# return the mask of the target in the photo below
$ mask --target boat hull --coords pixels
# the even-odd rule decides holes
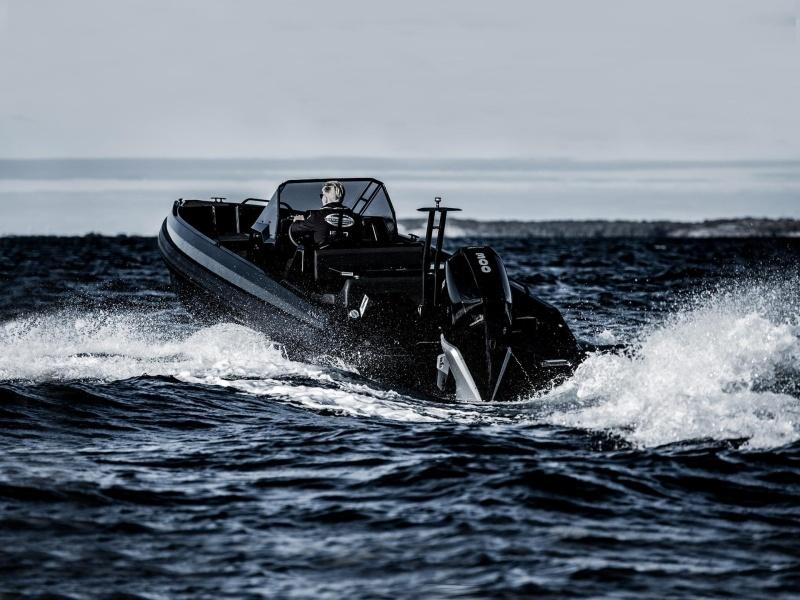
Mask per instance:
[[[171,214],[163,223],[158,239],[159,247],[171,275],[174,290],[183,306],[200,322],[207,323],[232,320],[262,332],[268,337],[283,346],[288,357],[297,360],[316,360],[322,357],[328,357],[358,371],[361,375],[402,391],[412,392],[442,399],[446,397],[435,387],[435,366],[439,345],[422,342],[388,348],[382,343],[385,332],[377,331],[354,333],[351,327],[342,326],[321,308],[314,305],[268,278],[260,268],[195,231]]]
[[[195,316],[203,321],[231,319],[264,332],[271,338],[282,342],[293,352],[302,353],[312,349],[325,349],[330,342],[328,319],[309,303],[266,277],[262,270],[229,250],[216,244],[171,215],[163,223],[158,239],[159,248],[171,274],[175,290],[182,304]]]

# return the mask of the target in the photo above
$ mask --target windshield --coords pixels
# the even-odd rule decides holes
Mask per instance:
[[[343,204],[359,215],[372,218],[382,218],[385,222],[389,233],[393,235],[396,231],[396,221],[394,211],[385,188],[382,183],[373,179],[339,179],[345,189]],[[280,210],[290,209],[296,211],[318,210],[322,207],[320,197],[321,189],[327,179],[314,180],[288,181],[281,185],[276,193],[277,198],[280,202]]]

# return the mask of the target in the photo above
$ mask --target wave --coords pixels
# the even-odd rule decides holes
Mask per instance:
[[[360,417],[379,417],[402,421],[476,420],[477,412],[432,405],[390,390],[367,384],[348,365],[338,364],[330,367],[328,357],[320,357],[318,365],[290,360],[281,345],[246,327],[230,323],[221,323],[200,329],[176,323],[171,312],[145,314],[107,311],[81,312],[63,311],[57,313],[20,318],[0,324],[0,380],[35,384],[81,380],[108,383],[144,376],[172,377],[182,382],[226,388],[236,392],[269,397],[315,410]]]
[[[134,313],[95,311],[76,313],[64,311],[13,320],[0,325],[0,380],[26,380],[34,383],[75,380],[117,381],[143,375],[199,377],[254,376],[266,377],[297,370],[298,365],[285,359],[280,348],[251,330],[234,325],[223,325],[197,330],[182,325],[169,323],[170,315],[157,313],[142,315]],[[303,374],[311,373],[305,368]]]
[[[695,439],[746,439],[746,447],[756,448],[781,446],[800,439],[800,400],[796,397],[800,371],[800,348],[796,291],[797,281],[793,280],[776,285],[762,284],[704,295],[689,307],[669,317],[666,322],[644,331],[631,351],[623,354],[594,354],[580,366],[570,380],[551,393],[547,399],[560,407],[545,419],[552,424],[613,432],[639,446],[648,447]]]
[[[320,412],[364,418],[376,417],[398,421],[480,423],[510,427],[546,424],[614,434],[641,448],[694,440],[744,440],[747,448],[774,448],[800,440],[800,347],[795,280],[779,286],[753,285],[745,289],[708,294],[661,323],[644,329],[629,352],[621,354],[595,354],[589,357],[569,380],[548,393],[512,404],[438,404],[382,388],[362,378],[346,365],[330,365],[323,357],[311,363],[290,360],[281,345],[246,327],[225,323],[202,328],[179,323],[172,311],[145,314],[99,311],[78,313],[66,311],[17,319],[0,324],[0,380],[32,384],[84,380],[105,384],[146,375],[173,378],[182,382],[230,390],[238,397],[265,397]]]

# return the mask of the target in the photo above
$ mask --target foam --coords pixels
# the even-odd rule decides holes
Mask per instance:
[[[722,292],[707,296],[693,306],[672,316],[663,324],[645,331],[631,354],[594,354],[580,366],[573,377],[545,399],[560,407],[545,418],[545,422],[594,430],[611,431],[642,447],[706,438],[718,440],[746,438],[746,447],[761,448],[780,446],[800,439],[800,400],[779,390],[778,375],[788,373],[795,379],[800,371],[800,344],[798,340],[797,313],[792,303],[794,283],[781,287],[755,286],[743,291]]]
[[[64,312],[19,319],[0,324],[0,380],[21,380],[39,383],[51,381],[94,380],[109,382],[140,376],[144,374],[181,377],[270,377],[279,375],[296,374],[311,377],[323,377],[324,373],[319,369],[286,359],[282,348],[250,329],[234,324],[221,324],[199,330],[174,323],[170,314],[111,313],[96,311],[79,314]]]
[[[14,320],[0,324],[0,379],[34,383],[85,380],[109,383],[144,375],[173,377],[183,382],[227,388],[237,392],[270,398],[311,409],[359,417],[380,417],[394,420],[422,422],[475,420],[479,417],[475,411],[445,408],[376,387],[350,381],[337,372],[355,370],[338,360],[331,367],[288,360],[281,345],[244,326],[227,323],[199,329],[176,323],[172,312],[143,314],[95,311],[77,314],[65,311]],[[322,356],[320,362],[331,363]]]
[[[256,331],[231,323],[202,328],[180,322],[173,311],[144,314],[95,311],[39,315],[0,323],[0,380],[40,383],[55,381],[89,380],[107,383],[144,375],[169,376],[188,383],[226,388],[238,394],[265,397],[312,410],[363,418],[383,418],[397,421],[477,423],[492,424],[501,428],[533,424],[548,424],[616,433],[641,448],[697,439],[745,439],[747,448],[775,448],[800,439],[800,401],[779,386],[782,380],[797,381],[800,370],[799,314],[795,304],[795,280],[781,285],[753,285],[736,290],[706,294],[691,306],[644,330],[629,354],[592,354],[569,380],[549,393],[515,404],[440,404],[406,396],[359,380],[355,370],[338,361],[321,359],[311,364],[288,359],[283,348]],[[612,339],[613,334],[604,332],[603,338]]]
[[[390,390],[343,381],[332,381],[333,385],[323,386],[312,386],[301,383],[276,380],[228,380],[207,377],[202,379],[186,378],[186,381],[227,387],[243,393],[268,397],[313,410],[330,412],[343,416],[370,418],[382,418],[395,421],[432,423],[439,422],[450,422],[471,423],[481,421],[487,418],[476,408],[431,404]]]

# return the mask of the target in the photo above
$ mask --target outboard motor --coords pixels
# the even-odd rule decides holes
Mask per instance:
[[[445,281],[450,303],[451,326],[441,336],[442,353],[437,364],[439,374],[437,383],[442,390],[450,373],[455,379],[457,398],[465,400],[495,400],[513,357],[511,344],[512,336],[512,292],[503,262],[492,248],[480,246],[461,248],[445,262]]]
[[[508,400],[530,389],[555,382],[572,372],[584,353],[556,308],[530,295],[526,287],[509,281],[503,262],[492,248],[484,246],[464,247],[448,257],[442,250],[447,214],[460,209],[440,206],[441,199],[436,197],[436,206],[418,209],[429,214],[422,263],[422,287],[418,312],[423,320],[428,319],[439,327],[442,352],[437,358],[437,387],[444,391],[451,379],[455,382],[456,397],[460,400],[475,401]],[[433,232],[437,233],[434,245]]]

